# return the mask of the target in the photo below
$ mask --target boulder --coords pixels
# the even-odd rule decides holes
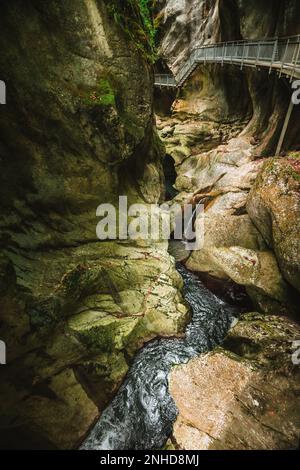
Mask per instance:
[[[249,195],[247,202],[247,211],[251,219],[264,238],[267,243],[274,251],[279,265],[285,279],[300,292],[300,154],[294,154],[293,158],[277,159],[273,159],[267,162],[258,177]]]
[[[175,401],[178,411],[178,417],[173,429],[171,441],[172,447],[181,450],[270,450],[297,449],[299,442],[300,420],[300,404],[299,393],[300,371],[295,362],[296,356],[293,343],[300,333],[300,326],[283,317],[273,316],[265,316],[255,313],[244,315],[235,327],[230,332],[222,347],[192,360],[187,364],[175,367],[170,374],[170,391]]]
[[[221,248],[240,247],[252,250],[258,250],[264,247],[264,243],[259,233],[252,223],[248,215],[237,216],[233,215],[231,216],[223,213],[210,215],[210,211],[207,211],[204,215],[199,217],[196,223],[200,228],[201,221],[200,217],[204,218],[204,240],[203,245],[199,250],[193,251],[185,265],[192,271],[206,272],[213,276],[226,279],[231,277],[226,271],[215,255],[216,251]]]
[[[282,313],[288,313],[296,310],[294,305],[292,305],[292,294],[291,289],[282,276],[275,257],[271,251],[257,251],[235,246],[215,248],[211,251],[211,258],[213,263],[226,273],[226,275],[236,283],[246,287],[248,293],[256,305],[264,312],[269,313],[275,308]]]

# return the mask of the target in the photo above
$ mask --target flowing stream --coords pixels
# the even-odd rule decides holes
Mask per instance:
[[[172,427],[177,417],[177,410],[174,402],[168,391],[168,376],[172,366],[185,363],[201,353],[211,350],[223,340],[231,325],[239,313],[238,309],[229,305],[210,292],[195,275],[185,269],[182,265],[178,265],[178,270],[184,279],[184,297],[191,307],[193,315],[184,339],[162,339],[154,340],[143,348],[136,356],[124,382],[117,394],[105,411],[81,447],[81,449],[108,450],[145,450],[158,449],[164,446],[172,431]]]

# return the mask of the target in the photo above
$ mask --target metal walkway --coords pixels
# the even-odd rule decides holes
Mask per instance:
[[[249,67],[269,69],[269,74],[273,71],[277,72],[280,77],[283,75],[290,77],[291,82],[295,78],[300,80],[300,35],[291,37],[253,41],[241,41],[227,42],[210,45],[198,46],[192,50],[189,58],[176,75],[160,74],[155,75],[155,85],[159,87],[166,87],[173,88],[181,87],[199,64],[216,63],[223,65],[228,64],[236,65],[243,69],[243,67]]]

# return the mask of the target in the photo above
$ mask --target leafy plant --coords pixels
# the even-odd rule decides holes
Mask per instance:
[[[96,89],[90,93],[85,98],[86,103],[89,105],[116,106],[116,99],[114,91],[109,81],[103,78],[100,81]]]
[[[156,47],[155,39],[156,37],[156,31],[153,20],[152,14],[153,0],[139,0],[140,9],[142,18],[143,20],[144,26],[148,35],[150,45],[153,51],[155,51]]]
[[[127,35],[151,62],[156,61],[156,46],[155,41],[156,33],[156,29],[153,21],[152,12],[154,0],[107,0],[107,7],[109,12],[116,22],[123,30]]]

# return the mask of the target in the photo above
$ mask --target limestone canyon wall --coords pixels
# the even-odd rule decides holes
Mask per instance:
[[[291,88],[287,79],[280,79],[268,71],[244,69],[232,66],[200,65],[179,92],[170,113],[158,112],[157,125],[169,159],[173,159],[177,177],[175,187],[178,193],[175,199],[180,203],[204,204],[204,211],[196,220],[195,227],[205,227],[203,249],[189,253],[178,251],[188,269],[198,272],[201,279],[213,285],[221,280],[228,286],[232,281],[245,288],[256,311],[241,317],[222,346],[187,363],[173,368],[169,376],[169,389],[178,409],[178,416],[167,448],[173,450],[213,450],[295,449],[299,447],[299,367],[293,357],[293,343],[299,334],[300,250],[300,171],[299,106],[294,108],[281,156],[274,159],[274,154],[291,95]],[[195,45],[241,39],[254,39],[299,34],[299,1],[218,0],[200,1],[161,0],[158,16],[161,59],[165,58],[169,68],[176,73]]]
[[[274,1],[212,0],[193,1],[181,0],[161,0],[158,18],[160,29],[160,55],[165,58],[170,68],[176,73],[195,45],[242,39],[257,39],[298,34],[298,20],[300,12],[300,4],[295,0],[280,0]],[[252,117],[246,130],[249,135],[254,136],[260,144],[258,150],[260,154],[270,155],[275,150],[291,91],[287,80],[279,80],[275,75],[269,76],[269,72],[246,69],[240,72],[236,66],[218,66],[199,67],[195,73],[193,80],[189,80],[175,107],[175,110],[201,115],[220,121],[226,119],[230,121],[239,118]],[[285,141],[285,148],[298,144],[297,137],[299,130],[299,110],[294,110],[292,122]]]
[[[281,171],[276,173],[276,180],[270,186],[268,172],[273,172],[273,165],[266,157],[273,157],[289,103],[292,91],[287,79],[262,70],[241,69],[235,66],[205,65],[198,67],[178,93],[170,115],[157,117],[161,137],[165,142],[167,154],[173,158],[177,174],[176,187],[179,193],[176,199],[180,202],[203,203],[206,211],[196,224],[205,223],[204,246],[200,251],[192,252],[186,262],[188,268],[223,279],[232,279],[237,283],[245,286],[254,303],[255,307],[268,313],[297,311],[297,295],[292,288],[298,289],[299,276],[296,253],[300,250],[299,239],[287,222],[274,243],[278,213],[282,210],[285,220],[299,220],[299,173],[298,163],[300,142],[299,137],[299,108],[295,105],[284,144],[287,159],[280,164],[275,162],[274,167],[280,166]],[[160,2],[159,22],[160,54],[175,73],[196,44],[205,44],[228,40],[247,39],[292,35],[298,32],[299,2],[219,1],[170,1]],[[257,214],[266,203],[261,199],[257,201],[258,186],[249,193],[257,177],[264,167],[265,178],[262,190],[267,192],[266,200],[272,199],[273,203],[259,220]],[[276,186],[278,190],[276,201],[272,194]],[[256,200],[255,204],[247,203],[249,197]],[[284,254],[276,245],[285,246]],[[287,203],[289,197],[296,199]],[[294,223],[296,232],[299,223]]]
[[[0,74],[7,86],[7,105],[0,108],[0,202],[1,206],[0,305],[0,336],[7,346],[7,365],[1,369],[0,441],[3,448],[75,448],[120,384],[127,371],[131,356],[143,343],[159,334],[175,335],[183,330],[188,314],[180,295],[181,280],[163,242],[135,243],[100,242],[96,236],[96,209],[100,203],[116,203],[119,195],[128,195],[130,202],[156,203],[163,193],[162,154],[154,126],[153,109],[153,69],[148,59],[147,45],[125,34],[122,22],[133,21],[142,29],[141,18],[133,4],[98,0],[50,0],[46,2],[13,0],[1,2],[0,36]],[[114,16],[117,7],[122,21],[116,22]]]

